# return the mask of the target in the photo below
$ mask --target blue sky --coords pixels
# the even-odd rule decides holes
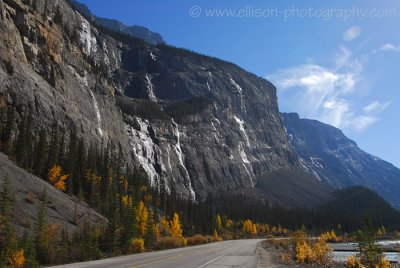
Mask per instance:
[[[83,0],[97,16],[117,19],[128,25],[141,25],[161,34],[167,43],[231,61],[248,70],[271,81],[277,86],[280,109],[286,112],[295,111],[305,118],[313,118],[339,127],[363,149],[400,167],[400,126],[399,122],[400,110],[400,16],[400,2],[396,0],[369,1],[365,0],[341,0],[330,3],[323,1],[303,1],[287,0],[265,1],[256,0],[250,1],[225,0],[211,1],[148,0],[144,1],[128,0]]]

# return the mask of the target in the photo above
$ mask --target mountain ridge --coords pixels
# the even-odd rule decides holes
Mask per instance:
[[[90,19],[98,24],[111,30],[117,31],[123,33],[142,39],[146,42],[152,45],[156,45],[161,44],[165,42],[160,34],[151,31],[145,27],[136,25],[128,26],[115,19],[111,19],[99,17],[94,15],[86,5],[78,1],[74,0],[68,0],[73,7],[77,9],[81,14]]]
[[[309,173],[314,174],[316,177],[335,188],[344,188],[357,185],[361,185],[371,189],[377,192],[397,209],[400,207],[400,169],[389,163],[360,149],[355,142],[346,137],[341,130],[330,125],[315,120],[305,119],[301,119],[297,113],[282,113],[284,123],[289,141],[295,152],[299,155],[299,159],[303,169]]]

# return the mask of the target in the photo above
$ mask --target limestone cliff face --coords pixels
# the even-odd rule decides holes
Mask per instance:
[[[63,0],[53,1],[37,0],[35,5],[19,0],[0,0],[0,97],[3,102],[15,102],[19,111],[30,107],[36,126],[51,127],[55,121],[68,133],[75,131],[89,143],[104,144],[113,144],[113,148],[121,150],[127,164],[142,167],[153,186],[169,188],[173,185],[182,196],[194,199],[203,199],[212,191],[252,187],[256,184],[258,176],[280,169],[289,169],[298,164],[296,156],[290,149],[278,109],[275,87],[267,81],[251,74],[230,63],[162,45],[154,46],[136,41],[119,38],[96,28]],[[55,19],[58,9],[62,15],[62,27]],[[13,72],[8,69],[12,64]]]

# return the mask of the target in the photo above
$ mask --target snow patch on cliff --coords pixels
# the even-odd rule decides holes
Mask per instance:
[[[97,42],[96,37],[92,35],[90,23],[83,17],[78,13],[79,16],[81,20],[81,25],[80,40],[83,46],[83,52],[87,55],[98,52],[97,51]]]
[[[191,179],[189,175],[188,171],[184,163],[184,155],[182,152],[180,140],[180,136],[181,134],[179,130],[179,126],[172,118],[173,129],[173,133],[176,138],[177,141],[175,145],[173,146],[176,154],[177,154],[178,158],[180,164],[183,169],[186,183],[185,187],[189,190],[190,194],[190,198],[195,201],[195,193],[192,187],[191,183]]]
[[[165,166],[162,160],[161,153],[159,146],[155,144],[149,132],[149,130],[151,127],[148,121],[137,117],[134,118],[134,124],[139,128],[136,129],[127,123],[125,127],[130,140],[130,144],[136,158],[141,166],[149,177],[150,185],[155,186],[156,181],[160,183],[161,175],[157,172],[156,167],[157,166],[161,168],[161,172],[165,172]]]
[[[96,117],[97,129],[100,136],[103,136],[102,123],[100,111],[98,105],[98,103],[91,89],[89,89],[89,92],[93,100],[93,104]],[[85,77],[86,79],[86,76]]]
[[[243,90],[239,84],[230,76],[229,75],[229,79],[230,83],[232,86],[236,91],[239,95],[240,100],[241,104],[241,108],[245,113],[246,111],[246,109],[244,103],[243,94]]]
[[[148,97],[151,101],[156,102],[157,102],[157,99],[154,93],[154,87],[151,80],[151,76],[147,74],[146,74],[145,78],[146,78],[145,84],[146,83]]]
[[[157,61],[157,57],[151,52],[150,51],[150,56],[153,61]]]
[[[240,156],[243,163],[249,164],[251,162],[248,159],[246,152],[245,152],[243,147],[242,144],[243,143],[239,143],[238,147],[238,151]]]
[[[250,143],[249,138],[246,131],[244,127],[244,121],[239,118],[236,116],[234,116],[235,121],[239,124],[240,131],[241,131],[245,139],[247,147],[250,147]]]

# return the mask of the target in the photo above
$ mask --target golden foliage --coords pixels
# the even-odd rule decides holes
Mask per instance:
[[[129,184],[128,185],[128,180],[123,176],[121,176],[120,179],[120,183],[124,192],[127,192]]]
[[[297,262],[302,263],[309,263],[314,259],[314,255],[313,251],[311,247],[307,242],[303,241],[296,245],[295,251],[295,255]]]
[[[65,181],[68,179],[69,175],[62,175],[62,170],[61,166],[57,165],[55,165],[49,170],[48,175],[49,182],[58,190],[64,191],[66,190],[66,186]]]
[[[349,256],[346,263],[346,268],[364,268],[366,267],[359,258],[354,256]],[[374,265],[375,268],[390,268],[392,267],[389,261],[383,256],[379,261],[379,262]]]
[[[222,223],[221,218],[219,214],[217,214],[216,219],[216,229],[219,233],[221,231],[222,227]]]
[[[346,263],[346,268],[365,268],[364,264],[363,266],[359,258],[357,258],[354,256],[349,256]]]
[[[134,238],[132,239],[131,239],[129,244],[130,248],[131,251],[135,253],[140,253],[145,251],[144,242],[145,241],[141,238]]]
[[[252,232],[251,232],[253,236],[256,236],[257,234],[257,229],[256,224],[253,224],[252,227]]]
[[[132,197],[127,195],[123,195],[121,199],[122,204],[126,207],[128,207],[132,208],[133,204],[133,199]]]
[[[160,220],[159,225],[160,226],[159,229],[161,234],[164,235],[169,235],[169,224],[168,220],[164,217],[163,216]]]
[[[391,266],[390,262],[384,257],[382,257],[379,264],[374,266],[377,268],[390,268]]]
[[[207,237],[200,235],[196,235],[192,237],[187,237],[187,244],[190,245],[199,245],[208,243],[208,241]]]
[[[24,267],[25,263],[24,249],[18,249],[18,250],[12,253],[9,257],[9,265],[13,268],[20,268]]]
[[[322,237],[327,240],[325,241],[332,242],[339,242],[341,239],[337,237],[334,231],[335,230],[331,230],[331,232],[328,231],[321,235],[321,237]]]
[[[163,237],[158,241],[157,246],[157,248],[160,249],[176,248],[184,246],[189,242],[185,240],[187,239],[182,238],[172,237]]]
[[[243,224],[243,233],[246,235],[253,234],[253,224],[251,220],[245,220]]]
[[[332,260],[331,259],[330,255],[332,251],[332,249],[327,243],[325,238],[321,236],[321,237],[318,238],[317,242],[314,246],[313,250],[314,256],[314,262],[320,265],[326,265],[330,264]]]
[[[214,241],[222,241],[222,239],[219,235],[217,231],[218,230],[214,230],[214,234],[213,235]]]
[[[234,223],[231,219],[228,219],[228,221],[227,219],[225,223],[225,227],[227,230],[231,230],[233,228],[234,224]]]
[[[135,211],[136,212],[135,223],[138,229],[139,235],[142,237],[144,237],[146,233],[147,229],[147,222],[149,214],[147,209],[143,202],[141,201],[140,201]]]
[[[182,231],[183,233],[182,227],[180,223],[179,215],[178,213],[174,213],[173,217],[169,224],[169,232],[172,237],[178,238],[182,238]]]

